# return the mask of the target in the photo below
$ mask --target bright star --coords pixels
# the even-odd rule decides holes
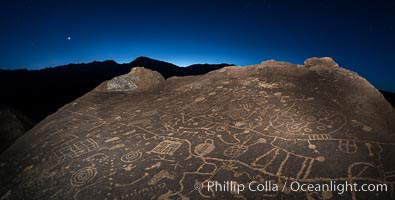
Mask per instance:
[[[67,36],[67,40],[71,40],[71,39],[70,35],[68,38]]]

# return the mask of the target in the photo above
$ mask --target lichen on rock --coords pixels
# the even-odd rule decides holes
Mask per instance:
[[[158,86],[160,83],[164,81],[164,79],[160,73],[141,67],[136,67],[132,69],[130,73],[116,77],[112,79],[107,82],[106,87],[107,91],[128,92],[136,90],[136,89],[145,90],[151,89]]]

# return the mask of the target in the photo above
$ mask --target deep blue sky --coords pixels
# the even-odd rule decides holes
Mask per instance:
[[[5,69],[27,68],[34,69],[59,65],[112,59],[120,63],[128,62],[141,55],[170,62],[182,66],[198,63],[233,63],[239,65],[245,65],[259,63],[264,60],[273,59],[302,64],[307,57],[331,56],[342,66],[359,73],[380,89],[395,91],[395,0],[377,1],[315,0],[307,1],[284,0],[238,1],[226,0],[180,1],[148,0],[142,1],[124,0],[98,1],[84,0],[50,0],[42,1],[0,0],[0,68]]]

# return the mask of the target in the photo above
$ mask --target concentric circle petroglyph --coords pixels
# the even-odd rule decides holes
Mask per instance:
[[[142,157],[142,153],[139,151],[132,151],[130,152],[129,152],[123,155],[121,158],[122,161],[128,163],[133,162],[141,158]]]
[[[91,167],[88,167],[80,169],[72,175],[71,180],[71,184],[74,186],[80,186],[85,184],[92,180],[95,176],[96,176],[97,172],[96,168]]]

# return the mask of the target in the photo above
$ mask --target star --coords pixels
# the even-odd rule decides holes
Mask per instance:
[[[68,38],[67,36],[67,40],[71,40],[71,39],[70,35]]]

